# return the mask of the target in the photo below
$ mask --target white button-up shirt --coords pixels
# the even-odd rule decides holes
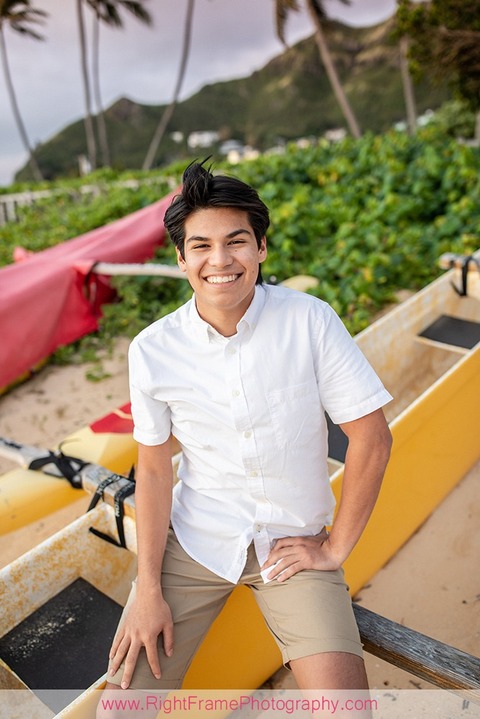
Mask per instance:
[[[173,313],[153,323],[136,337],[129,350],[130,384],[135,439],[146,446],[164,443],[172,431],[182,446],[183,454],[174,491],[172,522],[179,541],[190,557],[235,584],[244,569],[248,545],[253,541],[260,565],[265,561],[275,539],[286,536],[313,535],[332,522],[334,505],[327,467],[327,434],[325,410],[336,424],[355,420],[385,405],[391,397],[333,310],[326,303],[309,295],[281,287],[256,286],[255,295],[234,336],[225,338],[199,317],[193,298]]]

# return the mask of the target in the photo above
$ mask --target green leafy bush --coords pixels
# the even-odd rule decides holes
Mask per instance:
[[[461,144],[439,129],[438,123],[424,128],[414,137],[393,131],[381,136],[368,135],[357,141],[349,138],[334,145],[322,140],[304,150],[290,144],[283,155],[266,155],[232,167],[218,162],[215,169],[233,174],[255,186],[271,210],[271,227],[268,238],[269,254],[263,268],[264,277],[279,281],[296,274],[314,275],[320,281],[315,293],[333,305],[353,334],[362,330],[399,289],[418,289],[439,275],[438,256],[445,251],[468,253],[480,247],[480,149]],[[159,183],[134,190],[111,188],[112,175],[99,197],[72,198],[73,189],[65,182],[66,194],[23,211],[19,223],[3,228],[2,263],[15,243],[37,250],[78,234],[130,212],[167,193],[173,179],[179,181],[183,167],[178,165],[154,174]],[[189,284],[182,280],[144,277],[123,277],[114,279],[119,301],[105,308],[99,334],[80,342],[80,348],[104,347],[110,338],[120,335],[133,336],[145,325],[175,308],[190,296]],[[172,247],[160,248],[156,260],[173,264],[176,260]]]
[[[53,192],[52,196],[18,208],[18,221],[9,223],[0,229],[0,266],[12,262],[14,248],[18,246],[34,252],[42,250],[111,222],[150,204],[168,193],[175,179],[172,175],[161,175],[157,172],[147,173],[116,173],[111,170],[99,170],[83,180],[56,181],[47,188],[20,186],[16,187],[15,192],[27,192],[28,190],[49,189]],[[140,184],[136,187],[126,187],[121,184],[131,180],[137,180]]]

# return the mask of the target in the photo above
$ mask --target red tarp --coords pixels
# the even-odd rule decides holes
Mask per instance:
[[[175,193],[171,193],[160,201],[110,224],[41,252],[30,255],[19,263],[0,268],[0,389],[7,386],[33,368],[60,346],[65,345],[96,329],[102,303],[113,297],[107,279],[88,274],[95,262],[142,262],[152,257],[156,247],[164,243],[165,235],[163,217]]]

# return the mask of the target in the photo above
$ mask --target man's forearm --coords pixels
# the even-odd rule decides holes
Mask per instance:
[[[370,422],[346,427],[349,435],[349,446],[346,455],[341,497],[338,509],[329,538],[329,543],[340,564],[348,557],[364,530],[376,502],[390,454],[391,444],[391,436],[382,414],[371,418]]]
[[[137,472],[137,486],[135,495],[137,536],[138,570],[137,585],[138,589],[159,583],[171,512],[173,478],[172,473],[170,448],[168,442],[168,447],[162,452],[155,453],[153,448],[141,448],[139,452],[139,460]]]

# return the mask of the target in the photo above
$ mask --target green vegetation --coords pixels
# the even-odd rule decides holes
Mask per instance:
[[[478,70],[480,59],[480,7],[477,0],[432,0],[427,3],[410,2],[412,0],[400,0],[398,4],[397,21],[399,31],[409,36],[410,46],[409,57],[412,70],[418,77],[428,73],[430,77],[444,83],[446,81],[458,97],[469,103],[471,109],[476,112],[480,111],[480,75]]]
[[[260,189],[260,193],[272,210],[273,231],[269,240],[269,256],[265,270],[281,280],[295,274],[311,274],[319,279],[318,295],[333,305],[353,334],[363,329],[376,311],[394,298],[394,293],[401,288],[419,289],[440,274],[437,265],[438,256],[445,251],[469,252],[480,246],[480,151],[439,135],[433,128],[426,128],[413,138],[401,133],[390,132],[383,136],[367,136],[358,141],[348,139],[334,146],[324,142],[303,152],[292,146],[284,156],[265,158],[238,168],[240,176]]]
[[[19,184],[7,189],[11,192],[26,192],[30,190],[48,189],[55,193],[52,197],[37,201],[32,205],[19,208],[19,221],[0,228],[0,266],[12,262],[12,254],[15,247],[20,246],[30,251],[38,251],[55,245],[113,221],[144,207],[165,195],[172,189],[171,182],[182,173],[178,171],[173,177],[156,172],[146,173],[136,172],[120,173],[104,169],[93,173],[83,180],[66,180],[32,186]],[[138,180],[138,188],[124,187],[123,183]]]
[[[229,168],[216,164],[217,169],[234,174],[255,186],[271,210],[272,227],[269,233],[269,255],[264,267],[264,278],[275,276],[279,281],[296,274],[308,274],[319,278],[318,295],[333,305],[353,334],[364,328],[379,309],[392,300],[400,288],[419,289],[438,275],[437,258],[444,251],[470,252],[480,247],[480,149],[467,146],[448,136],[433,123],[413,137],[393,131],[381,136],[368,135],[359,140],[347,139],[334,145],[323,141],[303,150],[291,144],[282,155],[268,155]],[[146,176],[160,181],[155,185],[142,185],[138,190],[112,189],[95,199],[82,197],[79,203],[62,196],[24,210],[20,222],[3,227],[2,253],[18,244],[35,250],[71,237],[134,210],[168,192],[166,178],[180,179],[183,163]],[[189,284],[181,280],[143,277],[122,277],[114,280],[120,301],[106,307],[99,334],[82,341],[80,348],[105,347],[110,338],[120,335],[132,336],[148,323],[172,310],[190,296]],[[175,263],[173,248],[169,245],[158,250],[158,261]],[[62,354],[71,358],[79,348],[70,348]],[[64,183],[64,189],[72,192],[72,184]],[[4,254],[1,262],[11,261]]]

